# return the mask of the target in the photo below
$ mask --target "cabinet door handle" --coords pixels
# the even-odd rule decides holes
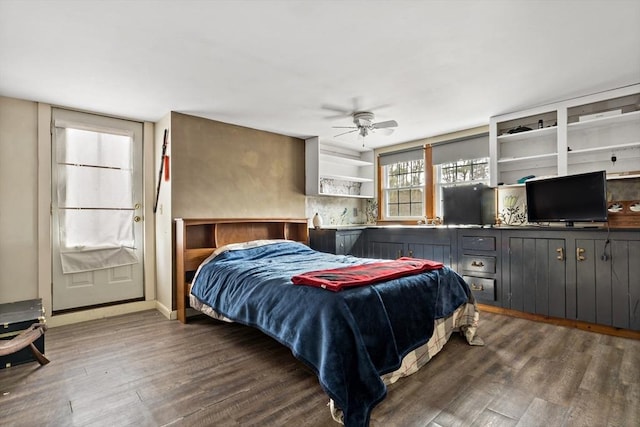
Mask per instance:
[[[576,250],[576,257],[577,261],[584,261],[585,259],[585,257],[583,255],[585,251],[585,249],[581,248],[578,247]]]
[[[483,267],[484,265],[485,264],[481,261],[474,261],[476,260],[472,261],[471,266],[476,267]]]
[[[409,250],[408,255],[409,257],[413,257],[413,251],[411,250]]]
[[[481,284],[479,285],[475,283],[471,283],[471,290],[479,291],[483,291],[484,290],[484,286]]]
[[[557,258],[558,260],[563,261],[565,259],[564,252],[564,248],[560,247],[561,248],[557,248],[556,251],[558,254]]]

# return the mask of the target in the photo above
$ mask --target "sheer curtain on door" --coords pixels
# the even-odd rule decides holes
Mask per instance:
[[[79,124],[56,121],[55,128],[57,142],[56,164],[58,176],[57,197],[58,201],[60,249],[63,273],[73,273],[138,263],[134,248],[133,218],[135,209],[132,191],[132,135],[117,130],[89,128]]]

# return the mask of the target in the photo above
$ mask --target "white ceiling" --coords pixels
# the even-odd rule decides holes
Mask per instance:
[[[0,95],[54,104],[153,122],[174,111],[302,138],[313,136],[358,148],[363,145],[356,134],[334,138],[342,130],[331,127],[352,125],[349,117],[328,119],[336,114],[325,107],[373,110],[377,121],[394,119],[400,124],[393,136],[369,135],[364,142],[369,147],[389,145],[487,124],[490,116],[640,82],[640,0],[590,0],[365,1],[295,0],[193,1],[122,1],[0,0]]]

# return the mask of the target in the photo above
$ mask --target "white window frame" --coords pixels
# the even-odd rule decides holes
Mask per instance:
[[[425,195],[426,189],[425,185],[426,181],[426,175],[424,158],[417,160],[412,160],[397,162],[388,165],[382,166],[382,183],[381,187],[383,200],[383,219],[390,220],[409,220],[419,218],[423,218],[425,214],[426,204]],[[421,196],[420,203],[422,206],[421,211],[419,215],[390,216],[389,202],[390,198],[389,193],[392,191],[397,191],[399,190],[421,190]],[[389,178],[389,171],[393,165],[396,165],[402,163],[411,163],[415,161],[418,161],[422,162],[422,176],[418,185],[410,184],[408,186],[394,187],[393,188],[388,186]],[[409,205],[413,204],[410,200]]]

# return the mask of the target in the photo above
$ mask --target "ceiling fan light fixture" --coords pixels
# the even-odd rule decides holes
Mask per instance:
[[[348,127],[342,126],[334,126],[334,128],[353,129],[353,130],[344,132],[334,136],[336,137],[355,132],[363,138],[370,134],[382,129],[382,134],[388,135],[393,132],[393,128],[399,126],[395,120],[389,120],[382,122],[374,123],[375,118],[374,113],[366,111],[358,111],[353,113],[353,122],[355,126]]]
[[[370,112],[356,112],[353,116],[353,121],[356,126],[361,127],[368,127],[372,125],[374,120],[374,114]]]

